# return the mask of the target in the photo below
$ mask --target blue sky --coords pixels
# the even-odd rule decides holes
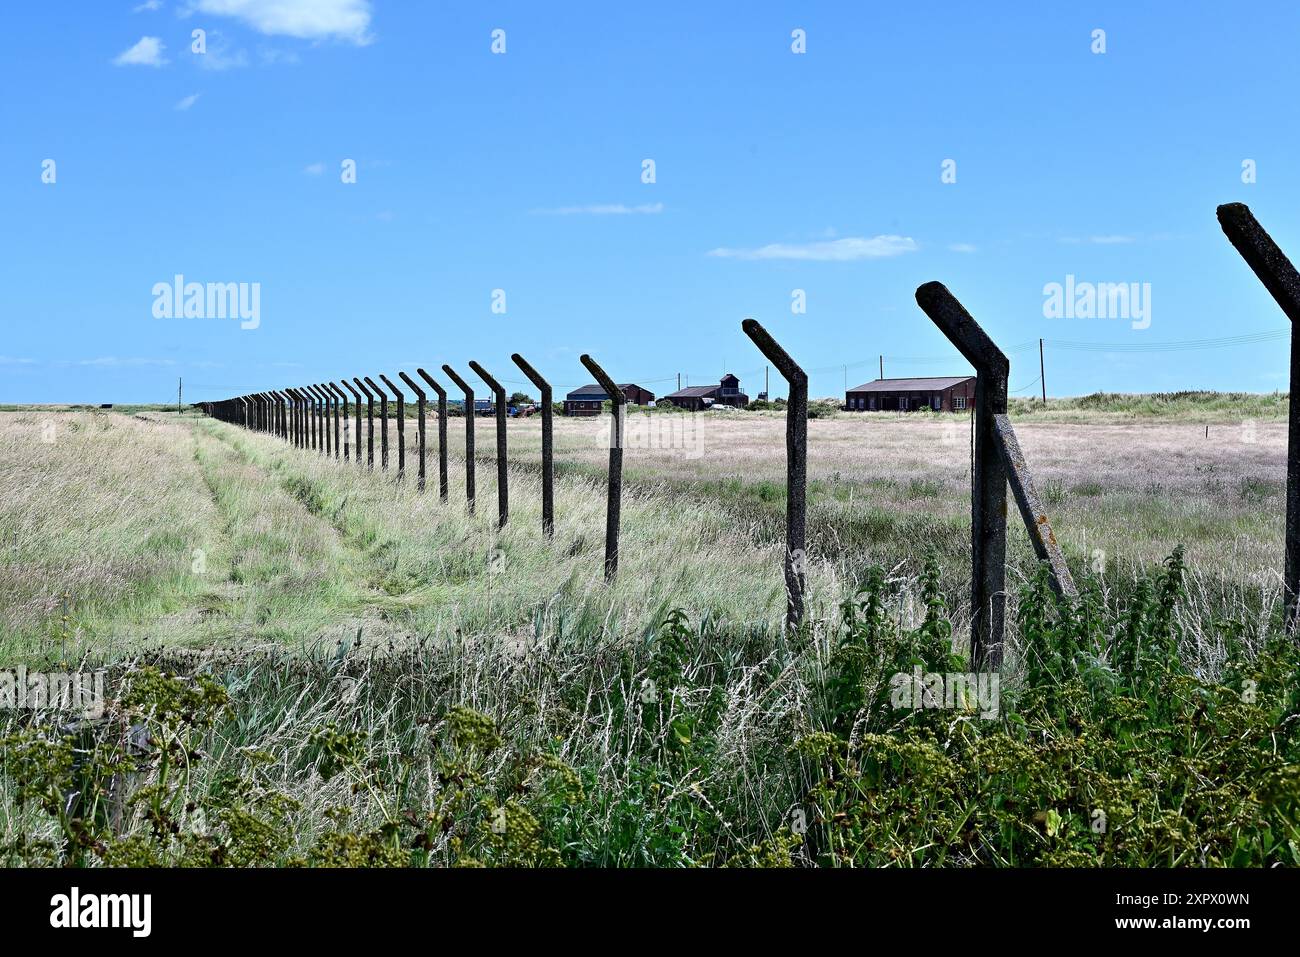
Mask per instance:
[[[169,401],[182,375],[191,401],[341,376],[480,362],[504,380],[523,381],[508,355],[519,350],[560,388],[588,382],[577,356],[590,351],[615,378],[668,392],[678,372],[700,385],[732,370],[756,394],[765,361],[739,329],[744,316],[757,317],[812,374],[811,393],[825,396],[874,377],[883,352],[888,376],[963,373],[968,368],[914,304],[916,285],[943,280],[1001,345],[1013,347],[1011,389],[1037,392],[1037,337],[1046,337],[1048,393],[1287,388],[1285,340],[1214,349],[1144,353],[1146,345],[1288,328],[1286,320],[1217,228],[1215,205],[1244,200],[1292,257],[1300,257],[1297,106],[1300,9],[1291,4],[1162,3],[976,4],[727,3],[646,5],[418,3],[389,0],[128,0],[15,6],[0,40],[0,183],[4,335],[0,348],[0,401]],[[260,324],[253,330],[227,319],[155,318],[153,288],[180,273],[189,281],[260,283]],[[1149,284],[1150,325],[1119,319],[1044,317],[1044,286],[1076,281]],[[1052,341],[1118,343],[1115,352],[1067,350]],[[191,30],[205,30],[207,53],[191,53]],[[505,30],[506,53],[492,53],[492,31]],[[806,31],[806,53],[792,52],[793,30]],[[805,291],[806,313],[791,312],[793,290]],[[655,183],[642,183],[643,159],[655,160]],[[340,181],[346,159],[356,161],[356,183]],[[505,290],[505,316],[491,312],[496,289]],[[1257,182],[1242,183],[1244,160],[1254,160]],[[55,160],[55,183],[42,182],[44,160]],[[947,159],[956,161],[956,183],[940,177]],[[1105,53],[1092,53],[1096,29],[1105,30]]]

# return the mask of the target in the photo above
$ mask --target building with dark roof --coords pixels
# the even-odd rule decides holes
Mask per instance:
[[[850,411],[911,411],[926,408],[936,411],[957,412],[973,407],[976,379],[972,376],[949,377],[880,379],[860,385],[846,391],[845,408]]]
[[[595,384],[589,384],[567,393],[564,403],[564,416],[593,416],[601,414],[604,401],[610,401],[610,397],[602,386]],[[635,384],[628,383],[618,386],[630,404],[645,405],[655,400],[654,394]]]
[[[669,403],[688,410],[697,411],[719,405],[743,407],[749,403],[749,397],[741,391],[738,378],[731,374],[725,374],[717,385],[693,387],[678,390],[660,399],[661,403]]]

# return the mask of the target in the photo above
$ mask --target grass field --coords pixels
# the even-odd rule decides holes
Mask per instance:
[[[137,773],[147,797],[107,816],[42,814],[40,797],[71,786],[46,734],[12,716],[8,754],[29,756],[0,792],[0,835],[10,859],[164,863],[305,863],[698,864],[1298,863],[1293,764],[1294,661],[1276,645],[1285,481],[1285,396],[1178,395],[1020,402],[1011,411],[1057,534],[1093,608],[1058,610],[1044,597],[1023,529],[1011,524],[1008,661],[1003,677],[1007,720],[988,723],[942,711],[893,713],[879,704],[888,664],[965,670],[969,544],[969,420],[953,415],[844,414],[809,421],[810,628],[783,636],[784,418],[776,413],[635,414],[628,425],[621,565],[614,585],[602,579],[607,420],[556,420],[556,536],[540,534],[539,419],[510,421],[510,524],[498,532],[492,420],[478,420],[478,510],[465,511],[462,419],[450,420],[450,501],[439,502],[432,447],[429,490],[417,492],[411,425],[404,482],[197,415],[162,409],[18,408],[0,412],[0,668],[106,667],[119,683],[122,713],[150,713],[156,749]],[[1055,745],[1026,744],[1029,726],[1082,737],[1088,727],[1117,744],[1064,761]],[[1242,712],[1222,690],[1249,670],[1267,704]],[[1158,743],[1114,714],[1118,699],[1145,703]],[[1183,710],[1190,682],[1222,704],[1208,723]],[[167,772],[168,742],[206,758],[205,767]],[[1186,754],[1171,733],[1195,718],[1205,746]],[[1127,822],[1099,837],[1088,823],[1101,805]],[[883,787],[921,762],[933,786]],[[1038,780],[1005,779],[1016,760],[1042,763]],[[1144,747],[1155,778],[1142,781],[1131,762]],[[236,809],[221,781],[244,781]],[[121,770],[95,779],[112,795]],[[1261,744],[1229,749],[1231,733]],[[903,820],[926,804],[930,823]],[[1213,774],[1193,762],[1229,761]]]

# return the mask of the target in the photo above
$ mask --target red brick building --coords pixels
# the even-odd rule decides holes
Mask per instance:
[[[972,376],[950,377],[879,379],[847,390],[845,408],[850,411],[913,411],[927,407],[933,411],[956,412],[972,408],[974,403],[976,378]]]

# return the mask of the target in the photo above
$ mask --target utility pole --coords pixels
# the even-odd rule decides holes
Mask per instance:
[[[765,398],[769,401],[771,400],[770,393],[770,381],[769,377],[770,371],[770,366],[765,366],[765,385],[764,392]]]
[[[677,390],[680,391],[681,387],[681,375],[680,371],[677,375]]]
[[[1039,338],[1040,356],[1040,381],[1042,388],[1042,400],[1045,407],[1046,402],[1046,398],[1045,377],[1043,351],[1043,339]]]
[[[880,358],[880,373],[879,377],[882,381],[884,379],[883,370],[883,355],[880,355],[879,360]]]
[[[183,382],[182,378],[178,377],[178,403],[177,410],[179,415],[181,414],[182,406]]]

